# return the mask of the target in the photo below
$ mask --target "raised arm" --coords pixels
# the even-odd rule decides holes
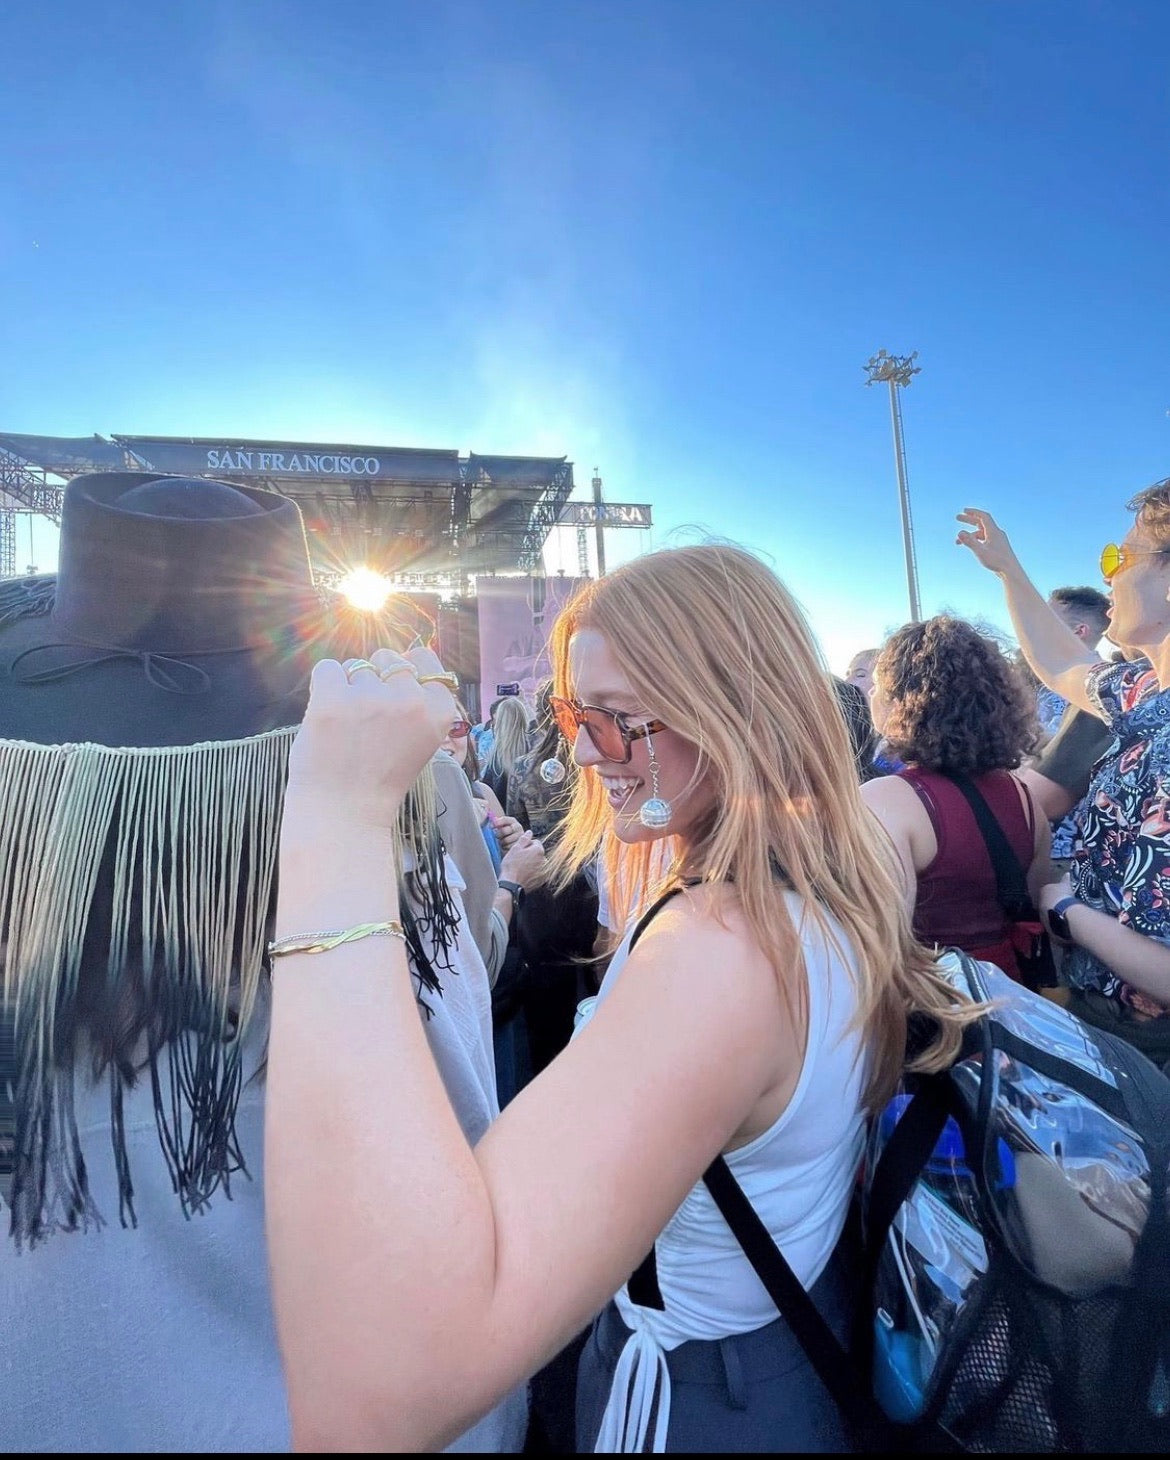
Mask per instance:
[[[1101,660],[1061,620],[1027,576],[1006,535],[988,512],[968,507],[956,516],[959,522],[968,524],[971,530],[959,530],[956,542],[970,549],[979,562],[1002,580],[1007,606],[1020,647],[1030,667],[1043,683],[1073,704],[1097,716],[1100,712],[1086,691],[1086,672]]]
[[[274,1301],[298,1449],[387,1450],[439,1449],[556,1351],[620,1288],[712,1157],[725,1147],[767,1090],[795,1087],[805,1034],[788,1016],[773,973],[730,915],[725,926],[705,910],[701,888],[663,910],[586,1032],[514,1101],[473,1152],[455,1121],[414,1006],[403,946],[396,937],[373,938],[276,960],[267,1094],[265,1182]],[[366,670],[347,683],[339,665],[315,671],[312,703],[294,749],[282,836],[277,936],[397,917],[397,890],[385,871],[396,802],[452,720],[440,687],[395,670],[384,684]],[[384,673],[403,661],[376,655]],[[414,651],[415,666],[427,669],[427,651]]]

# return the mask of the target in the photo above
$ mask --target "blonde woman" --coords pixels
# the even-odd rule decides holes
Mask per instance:
[[[523,700],[516,696],[509,696],[499,704],[493,717],[494,736],[491,753],[482,768],[483,780],[493,791],[503,806],[507,806],[509,778],[517,761],[528,749],[531,720],[528,709]]]
[[[612,961],[593,1016],[566,1050],[518,1096],[472,1150],[453,1118],[415,1015],[401,940],[354,937],[326,952],[277,958],[267,1113],[266,1177],[271,1260],[296,1441],[300,1448],[424,1450],[441,1446],[595,1319],[582,1362],[577,1435],[580,1450],[841,1450],[846,1444],[838,1416],[699,1181],[721,1151],[791,1265],[833,1324],[847,1320],[835,1255],[857,1169],[866,1112],[883,1104],[903,1064],[907,1011],[934,1013],[940,1033],[920,1065],[940,1068],[957,1052],[962,1013],[910,933],[890,850],[862,802],[833,686],[796,604],[772,573],[746,551],[706,545],[648,555],[587,586],[559,617],[554,634],[556,709],[580,767],[558,856],[566,878],[612,833],[649,866],[656,839],[673,836],[679,853],[661,892],[675,890],[630,952],[628,935]],[[389,925],[399,916],[393,880],[383,874],[396,807],[450,722],[454,705],[425,650],[406,659],[380,653],[376,668],[319,666],[309,712],[294,751],[283,828],[278,933],[292,949],[308,931]]]

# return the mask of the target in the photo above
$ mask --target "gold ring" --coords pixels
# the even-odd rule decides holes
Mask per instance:
[[[394,675],[405,672],[417,677],[417,672],[412,664],[406,663],[400,663],[378,671],[378,677],[382,682],[386,682]]]
[[[420,685],[430,683],[442,683],[453,693],[459,689],[459,681],[457,675],[452,672],[431,674],[422,674],[417,676],[417,681]]]
[[[378,672],[376,666],[366,659],[356,659],[343,666],[346,674],[347,680],[352,681],[353,676],[358,672],[368,670],[377,674]]]

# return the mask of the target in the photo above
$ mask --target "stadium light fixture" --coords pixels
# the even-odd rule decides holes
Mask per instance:
[[[911,622],[921,622],[920,592],[906,468],[904,440],[899,392],[909,386],[920,369],[915,363],[917,351],[907,356],[895,356],[882,349],[865,364],[866,386],[884,382],[889,388],[891,416],[910,615]]]

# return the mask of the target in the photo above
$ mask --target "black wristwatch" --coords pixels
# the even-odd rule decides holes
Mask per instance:
[[[1075,940],[1070,930],[1066,915],[1069,908],[1078,903],[1078,898],[1070,895],[1059,900],[1047,913],[1047,922],[1050,933],[1061,943],[1072,944]]]
[[[499,879],[498,886],[502,889],[508,891],[513,899],[513,912],[519,911],[525,897],[525,890],[521,885],[513,881]]]

